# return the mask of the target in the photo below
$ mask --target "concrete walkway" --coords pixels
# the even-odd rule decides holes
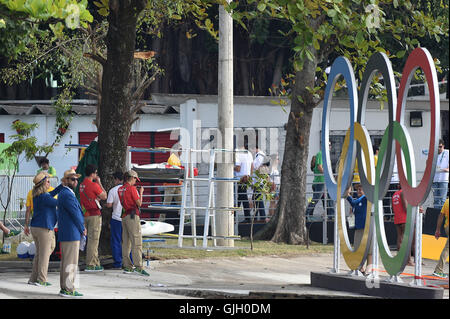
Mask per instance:
[[[332,266],[333,254],[320,254],[313,256],[302,256],[290,258],[270,257],[216,258],[196,260],[187,259],[179,260],[151,261],[148,270],[150,277],[143,277],[136,274],[125,274],[120,270],[108,270],[98,273],[88,273],[80,271],[78,275],[78,291],[84,294],[84,299],[173,299],[196,298],[348,298],[371,298],[373,297],[312,287],[310,285],[310,272],[329,272]],[[31,261],[21,262],[0,262],[0,299],[64,299],[59,296],[59,279],[58,262],[51,263],[48,279],[52,286],[48,287],[39,287],[26,284],[30,274]],[[432,260],[423,260],[423,275],[431,275],[436,262]],[[413,278],[408,274],[414,273],[414,268],[407,266],[405,270],[406,275],[400,276],[407,282]],[[348,270],[342,258],[341,263],[341,272],[345,274]],[[380,280],[387,280],[386,273],[380,272]],[[449,299],[448,287],[444,292],[444,299]],[[439,281],[427,280],[426,284],[435,284]],[[448,274],[448,264],[445,270]]]

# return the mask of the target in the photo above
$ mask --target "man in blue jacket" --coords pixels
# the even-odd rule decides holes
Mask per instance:
[[[75,195],[74,190],[78,182],[78,178],[82,175],[76,174],[74,169],[65,171],[64,176],[61,180],[64,187],[60,192],[57,199],[58,213],[58,240],[60,243],[61,254],[60,283],[61,289],[59,295],[65,297],[82,297],[83,295],[75,291],[75,278],[78,268],[79,249],[81,236],[86,234],[86,230],[84,224],[84,219],[81,207]]]

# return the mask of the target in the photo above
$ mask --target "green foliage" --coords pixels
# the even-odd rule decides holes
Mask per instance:
[[[272,0],[246,0],[247,5],[231,6],[227,7],[229,11],[233,10],[233,17],[241,24],[248,20],[253,18],[282,21],[284,26],[288,25],[290,29],[280,31],[286,37],[292,37],[291,47],[294,53],[294,72],[302,71],[306,61],[312,61],[319,66],[315,75],[315,88],[310,88],[305,91],[313,98],[302,97],[302,101],[319,101],[323,94],[324,87],[326,83],[326,75],[323,71],[339,54],[349,58],[360,80],[369,57],[375,52],[385,52],[393,62],[394,69],[401,70],[408,53],[423,43],[428,43],[431,50],[435,49],[436,45],[444,52],[437,52],[447,63],[444,67],[448,69],[448,53],[447,46],[440,46],[441,39],[447,39],[448,46],[448,0],[431,0],[421,1],[399,0],[370,1],[362,0]],[[373,95],[383,99],[383,93],[379,86],[374,84],[372,91]]]
[[[83,33],[79,31],[74,32],[71,36],[65,36],[61,38],[56,38],[49,29],[35,34],[35,41],[27,46],[18,54],[17,59],[11,60],[9,64],[0,70],[0,79],[9,85],[32,79],[36,79],[40,77],[47,79],[54,78],[59,84],[59,94],[55,97],[54,105],[56,113],[55,138],[54,142],[45,150],[41,150],[46,156],[53,150],[53,146],[60,141],[68,127],[72,119],[70,102],[76,89],[86,81],[86,75],[82,74],[86,66],[94,63],[88,59],[82,57],[83,53],[81,49],[84,45],[83,40]],[[95,70],[95,66],[88,68],[91,72]]]
[[[87,22],[93,22],[93,17],[87,9],[87,0],[75,1],[77,0],[0,0],[0,4],[6,7],[12,12],[22,13],[34,20],[45,21],[53,20],[56,21],[64,21],[68,28],[73,29],[80,26],[87,27]]]
[[[37,146],[37,139],[32,133],[39,125],[35,123],[31,124],[17,120],[13,122],[12,127],[16,130],[17,134],[11,135],[10,137],[13,141],[11,145],[3,150],[0,154],[0,162],[3,163],[9,159],[17,159],[14,164],[15,165],[10,166],[10,169],[15,172],[18,167],[18,159],[20,155],[24,155],[26,160],[32,160],[37,153],[49,150],[47,146]]]
[[[273,191],[273,185],[270,179],[268,174],[263,172],[259,170],[255,170],[252,176],[248,178],[245,184],[252,189],[256,193],[258,194],[256,200],[272,200],[274,196]]]
[[[141,33],[142,32],[160,37],[162,36],[161,29],[165,24],[179,24],[184,23],[184,19],[188,16],[192,17],[195,23],[198,27],[207,31],[213,36],[217,38],[217,32],[214,28],[213,24],[209,18],[207,10],[213,5],[212,1],[198,0],[175,0],[171,1],[159,0],[155,1],[148,1],[144,10],[140,16],[138,27]],[[102,3],[107,1],[109,0],[103,0]]]
[[[105,17],[109,15],[109,0],[102,0],[100,1],[94,1],[95,6],[97,7],[97,11],[100,15]]]
[[[61,36],[65,27],[69,29],[75,29],[81,27],[87,27],[89,22],[93,22],[93,17],[87,9],[87,0],[78,1],[72,0],[0,0],[0,33],[0,55],[8,58],[12,60],[17,59],[21,53],[36,45],[38,38],[42,37],[49,29],[59,36]]]
[[[2,196],[0,203],[3,208],[3,221],[5,221],[6,216],[11,200],[12,185],[13,185],[15,177],[19,167],[19,158],[22,154],[28,162],[32,160],[37,153],[46,152],[50,151],[51,147],[45,145],[43,146],[38,146],[36,137],[34,136],[33,132],[39,125],[35,123],[29,124],[16,119],[12,124],[12,128],[16,130],[17,134],[10,136],[10,139],[14,141],[0,153],[0,162],[8,170],[4,172],[10,176],[6,179],[3,180],[8,182],[2,184],[2,192],[5,192],[6,196]]]
[[[8,58],[9,59],[16,59],[19,53],[26,49],[28,45],[32,45],[36,40],[34,33],[40,32],[36,26],[26,21],[21,20],[13,19],[5,15],[1,20],[0,25],[0,55]]]

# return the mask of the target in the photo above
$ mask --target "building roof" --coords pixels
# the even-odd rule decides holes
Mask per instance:
[[[180,105],[191,99],[197,100],[198,103],[209,103],[218,104],[218,95],[174,94],[152,94],[152,100],[148,100],[140,101],[143,105],[138,114],[180,114]],[[51,100],[9,100],[0,101],[0,115],[27,115],[40,114],[54,116],[56,113]],[[286,97],[264,96],[235,96],[233,100],[235,105],[262,105],[278,107],[282,99],[285,107],[290,107],[290,100]],[[74,115],[95,115],[97,108],[97,100],[73,100],[71,104]],[[407,110],[421,110],[425,111],[430,110],[429,96],[422,96],[420,97],[408,97],[407,106]],[[344,97],[333,97],[333,107],[347,109],[348,107],[348,98]],[[441,110],[449,110],[449,99],[445,97],[445,94],[441,94],[440,99]],[[379,101],[369,100],[367,104],[367,109],[383,109]],[[384,109],[387,109],[387,103],[384,103]],[[323,106],[321,101],[319,107]]]
[[[0,101],[0,115],[30,115],[34,114],[55,115],[56,113],[52,100],[22,100],[14,101],[11,100],[7,101]],[[179,114],[180,110],[179,105],[158,104],[151,101],[142,101],[143,105],[141,109],[138,113],[141,114]],[[97,110],[97,101],[93,100],[73,100],[71,104],[72,106],[72,112],[76,115],[95,115]]]

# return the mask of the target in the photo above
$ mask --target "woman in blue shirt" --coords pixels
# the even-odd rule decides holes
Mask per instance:
[[[33,216],[30,224],[31,228],[31,233],[35,243],[36,249],[31,276],[28,282],[30,284],[40,286],[47,286],[51,285],[47,280],[48,265],[50,256],[56,246],[54,230],[57,220],[56,199],[53,197],[58,194],[62,187],[62,184],[50,192],[46,192],[50,186],[49,174],[40,171],[33,179],[34,186],[32,190],[33,202]]]

